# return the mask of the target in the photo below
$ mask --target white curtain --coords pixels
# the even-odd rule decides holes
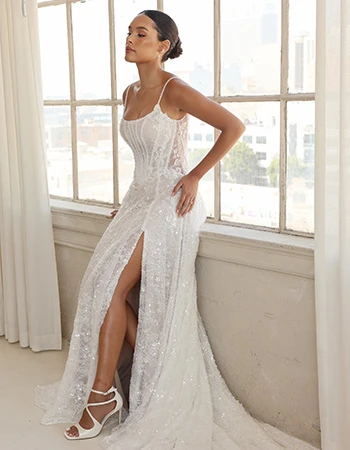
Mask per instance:
[[[27,0],[27,16],[22,15],[22,0],[0,0],[0,256],[0,336],[4,335],[9,342],[19,342],[22,347],[30,346],[34,351],[61,348],[61,330],[57,276],[51,217],[46,176],[46,163],[44,149],[44,134],[39,45],[37,6],[36,0]]]
[[[322,450],[345,450],[350,448],[350,4],[349,0],[317,0],[317,57],[316,100],[316,167],[315,270],[316,305],[318,352],[319,386],[322,444]]]

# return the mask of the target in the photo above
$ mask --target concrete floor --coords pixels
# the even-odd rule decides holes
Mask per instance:
[[[67,355],[68,347],[65,341],[63,351],[48,351],[36,353],[27,348],[21,348],[18,343],[10,344],[4,337],[0,337],[0,354],[1,358],[0,371],[0,402],[1,406],[0,423],[0,450],[70,450],[74,449],[95,450],[100,449],[99,442],[104,436],[110,434],[110,428],[103,429],[98,437],[86,440],[71,442],[64,438],[63,433],[68,424],[62,424],[47,426],[39,424],[44,411],[34,405],[34,387],[39,384],[43,385],[59,381],[63,372]]]
[[[0,337],[0,355],[1,359],[0,372],[0,403],[1,407],[0,420],[0,450],[74,450],[79,449],[84,450],[101,449],[99,443],[102,438],[110,433],[111,427],[104,428],[96,438],[72,442],[67,440],[63,435],[63,431],[69,424],[61,424],[46,426],[39,424],[44,412],[34,404],[34,390],[37,384],[43,385],[55,382],[60,380],[63,372],[68,351],[68,343],[64,341],[62,351],[33,352],[28,348],[21,348],[19,343],[10,344],[4,337]]]

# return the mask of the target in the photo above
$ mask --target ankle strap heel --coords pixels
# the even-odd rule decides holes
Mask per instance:
[[[72,440],[76,440],[83,439],[92,438],[98,435],[102,429],[107,419],[117,412],[118,412],[119,424],[121,423],[121,412],[123,404],[123,400],[121,396],[116,387],[112,386],[108,391],[104,392],[92,389],[90,390],[97,394],[106,395],[114,393],[113,397],[103,402],[89,403],[85,406],[85,408],[91,419],[93,423],[93,427],[89,429],[84,429],[78,422],[74,426],[78,429],[79,435],[74,437],[68,434],[69,429],[66,429],[64,434],[67,439]],[[101,423],[96,420],[90,411],[89,407],[94,406],[105,405],[113,402],[116,402],[116,404],[112,411],[109,412],[103,419]]]
[[[103,395],[107,395],[113,392],[117,391],[117,387],[116,389],[113,385],[108,391],[104,392],[93,389],[91,389],[92,392]]]

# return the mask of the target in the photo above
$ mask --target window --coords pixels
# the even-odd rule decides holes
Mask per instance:
[[[148,0],[147,8],[160,9],[172,16],[178,25],[184,49],[180,58],[165,62],[164,68],[178,75],[195,88],[239,117],[246,124],[246,131],[237,144],[200,182],[200,190],[206,205],[209,222],[272,230],[283,233],[309,235],[313,233],[314,145],[315,33],[316,0],[228,0]],[[39,16],[49,187],[51,196],[84,202],[119,206],[132,180],[134,165],[132,152],[117,132],[122,113],[122,92],[129,83],[138,79],[136,67],[124,61],[124,45],[127,28],[133,17],[146,7],[142,0],[39,0]],[[220,132],[190,116],[189,127],[189,160],[195,166],[211,148]],[[201,7],[201,46],[193,37],[193,19]]]
[[[267,143],[267,139],[266,136],[257,136],[256,139],[256,143],[259,144],[265,144]]]
[[[242,140],[244,141],[242,142],[250,143],[250,145],[253,141],[253,137],[248,135],[243,135]]]
[[[267,159],[267,155],[266,152],[256,152],[257,159],[260,160],[265,160]]]
[[[315,135],[313,134],[304,134],[304,144],[307,145],[314,145],[315,141]]]

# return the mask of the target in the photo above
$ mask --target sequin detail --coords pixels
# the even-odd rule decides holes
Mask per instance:
[[[142,232],[144,236],[142,271],[139,296],[139,322],[130,383],[129,414],[123,411],[123,422],[99,443],[106,450],[275,450],[279,449],[310,450],[314,448],[268,425],[261,424],[250,416],[230,392],[217,367],[197,306],[197,292],[195,264],[199,241],[199,229],[207,218],[202,196],[198,194],[192,211],[183,217],[177,217],[176,207],[182,191],[171,197],[172,188],[189,170],[186,148],[187,140],[187,116],[180,120],[171,119],[157,105],[151,113],[135,121],[121,120],[120,132],[133,151],[135,164],[133,180],[118,212],[109,225],[95,249],[81,283],[76,314],[68,358],[62,380],[52,385],[36,387],[36,404],[47,410],[42,421],[43,425],[64,422],[73,423],[79,420],[89,395],[96,372],[99,331],[119,277],[130,257]]]

